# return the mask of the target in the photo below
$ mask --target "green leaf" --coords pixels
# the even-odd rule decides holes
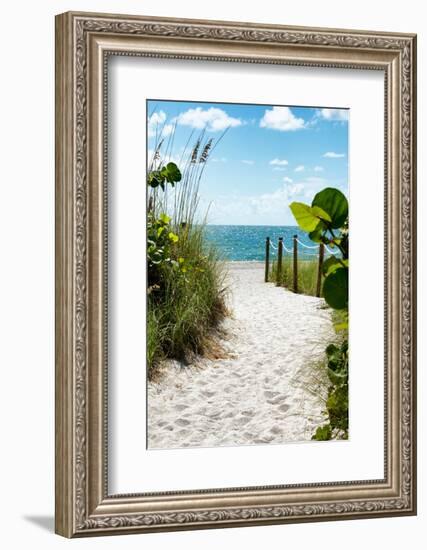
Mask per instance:
[[[159,221],[166,225],[171,221],[171,217],[164,213],[161,213],[159,217]]]
[[[322,220],[329,222],[333,221],[331,219],[331,218],[321,207],[317,206],[312,206],[311,209],[313,214]]]
[[[325,276],[333,272],[340,267],[344,266],[343,265],[339,259],[338,259],[334,256],[330,256],[323,264],[322,269],[323,273]]]
[[[290,204],[290,208],[300,228],[307,232],[313,232],[317,227],[319,223],[319,219],[317,215],[313,212],[311,207],[303,203],[298,202],[294,202]]]
[[[317,428],[317,429],[314,435],[312,436],[312,440],[324,441],[332,439],[331,438],[332,433],[330,423],[325,425]]]
[[[348,378],[348,372],[346,371],[342,372],[338,371],[335,371],[329,368],[328,368],[327,372],[329,378],[332,383],[332,384],[337,385],[337,386],[347,382]]]
[[[341,267],[331,273],[325,278],[323,286],[323,294],[325,299],[329,306],[335,309],[344,309],[348,307],[348,269]]]
[[[332,228],[338,228],[342,227],[348,216],[348,203],[347,199],[343,193],[337,189],[333,188],[325,188],[325,189],[316,194],[312,202],[312,207],[318,207],[325,211],[330,216]]]
[[[324,242],[324,238],[322,234],[326,229],[326,225],[321,221],[320,220],[315,230],[310,232],[308,236],[314,242],[319,243]]]
[[[179,239],[178,235],[174,234],[176,233],[170,232],[169,232],[168,236],[170,240],[174,243],[177,243]]]
[[[172,162],[171,162],[162,168],[161,173],[169,183],[173,184],[180,181],[182,177],[181,173],[176,164]]]
[[[153,171],[148,174],[147,183],[150,186],[154,188],[158,187],[158,186],[163,184],[164,180],[164,178],[160,171],[155,170],[157,171]]]
[[[329,344],[325,350],[328,357],[329,357],[339,352],[339,348],[334,344]]]

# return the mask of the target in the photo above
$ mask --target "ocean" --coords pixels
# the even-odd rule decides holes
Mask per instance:
[[[313,259],[318,257],[318,246],[310,240],[305,232],[294,226],[264,226],[242,225],[206,225],[206,236],[209,241],[215,244],[220,254],[221,258],[228,261],[265,261],[265,247],[266,237],[270,237],[272,244],[270,247],[270,259],[273,260],[277,258],[277,245],[279,237],[283,237],[284,248],[283,252],[284,256],[291,256],[293,247],[293,236],[297,235],[299,241],[307,246],[316,248],[307,248],[298,243],[298,257],[301,259]]]

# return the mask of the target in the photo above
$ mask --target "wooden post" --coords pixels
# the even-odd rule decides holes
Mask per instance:
[[[276,281],[277,285],[281,284],[282,265],[283,249],[283,238],[279,236],[278,245],[278,254],[277,273],[277,277]]]
[[[319,246],[319,253],[318,274],[317,279],[316,296],[320,298],[321,290],[322,270],[324,258],[324,245],[322,242]]]
[[[297,266],[298,258],[297,239],[297,235],[294,235],[293,238],[293,289],[295,293],[298,293],[298,279]]]
[[[270,242],[270,237],[266,237],[265,257],[265,282],[268,282],[269,272],[269,262]]]

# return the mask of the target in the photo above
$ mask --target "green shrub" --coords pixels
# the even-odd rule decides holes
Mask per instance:
[[[315,195],[311,205],[295,202],[289,205],[300,228],[307,232],[313,242],[329,245],[337,250],[337,254],[327,259],[323,266],[323,295],[328,305],[335,310],[335,328],[339,334],[338,341],[327,346],[326,350],[327,362],[327,370],[330,383],[326,405],[328,421],[325,425],[318,427],[312,439],[319,440],[326,440],[334,438],[348,439],[348,281],[349,259],[348,204],[346,197],[339,190],[332,188],[326,188]]]
[[[164,163],[162,159],[162,139],[156,147],[147,176],[148,196],[147,235],[148,298],[147,315],[147,351],[148,377],[152,377],[161,360],[168,357],[186,361],[191,354],[203,354],[210,346],[212,331],[226,313],[224,275],[216,250],[205,238],[205,220],[198,220],[198,189],[212,145],[212,139],[203,142],[203,132],[183,162],[184,168],[182,172],[174,163]]]

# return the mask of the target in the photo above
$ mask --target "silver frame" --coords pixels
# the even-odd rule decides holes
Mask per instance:
[[[186,20],[69,12],[56,17],[56,390],[56,532],[67,537],[157,531],[416,514],[416,372],[415,365],[416,343],[415,319],[416,311],[416,194],[416,36],[410,34],[304,28],[229,22]],[[385,204],[386,250],[385,273],[386,286],[385,443],[385,479],[356,482],[309,484],[121,495],[108,495],[107,465],[106,264],[106,154],[107,101],[106,60],[109,55],[130,55],[236,62],[261,63],[381,70],[385,75]]]

